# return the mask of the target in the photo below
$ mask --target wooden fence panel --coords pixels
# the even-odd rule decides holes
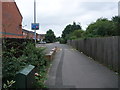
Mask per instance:
[[[88,56],[89,56],[95,60],[108,66],[109,67],[114,69],[112,70],[118,71],[119,68],[117,67],[119,66],[118,63],[120,63],[120,36],[115,36],[111,37],[97,38],[93,38],[78,40],[71,40],[73,41],[69,40],[67,44],[72,46],[81,52],[82,52]]]

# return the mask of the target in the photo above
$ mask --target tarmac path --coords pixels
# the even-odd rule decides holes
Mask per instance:
[[[114,72],[110,70],[106,67],[91,59],[82,53],[81,53],[78,51],[67,45],[56,43],[52,43],[54,44],[47,44],[46,47],[49,48],[49,49],[54,47],[57,46],[58,48],[56,55],[54,57],[54,61],[53,59],[52,64],[48,74],[48,79],[45,84],[50,88],[118,88],[118,75]]]

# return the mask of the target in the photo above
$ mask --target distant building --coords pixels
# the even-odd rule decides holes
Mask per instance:
[[[22,31],[22,20],[23,18],[15,2],[0,2],[1,5],[2,3],[2,31],[0,31],[0,35],[1,33],[0,37],[7,38],[23,38]]]
[[[40,41],[44,40],[45,38],[45,34],[38,34],[38,37]]]
[[[120,0],[118,3],[118,16],[120,16]]]
[[[22,29],[23,38],[29,38],[29,31],[24,29]]]
[[[29,31],[28,36],[29,39],[34,39],[35,33],[31,31]]]
[[[35,33],[32,31],[30,31],[23,29],[22,28],[23,38],[32,39],[34,39],[35,35]],[[36,38],[38,41],[41,41],[45,39],[45,34],[40,34],[36,33]]]
[[[32,39],[34,39],[34,32],[23,29],[22,30],[23,38]]]
[[[36,33],[36,39],[39,41],[40,40],[39,35],[40,34]]]

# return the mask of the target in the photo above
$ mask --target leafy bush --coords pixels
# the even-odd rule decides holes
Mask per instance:
[[[31,64],[37,67],[38,68],[43,67],[45,65],[46,67],[47,63],[47,59],[46,61],[44,51],[45,48],[35,48],[33,44],[31,43],[29,43],[26,47],[23,52],[24,52],[24,56],[28,57],[27,58],[26,60],[28,61],[28,64]]]
[[[3,43],[3,50],[2,55],[3,53],[2,57],[3,55],[2,61],[4,62],[2,63],[3,65],[2,69],[3,68],[2,72],[3,70],[3,83],[7,81],[8,80],[14,80],[14,78],[16,74],[16,72],[17,72],[23,68],[27,65],[32,64],[30,65],[34,65],[38,70],[41,68],[42,68],[48,64],[47,60],[43,57],[46,57],[43,55],[45,55],[43,51],[44,51],[44,48],[36,48],[33,43],[29,42],[24,42],[20,44],[19,43],[19,39],[18,42],[10,42],[8,43],[7,41]],[[10,47],[11,45],[11,49]]]
[[[12,86],[12,85],[16,82],[12,80],[10,81],[7,80],[7,83],[3,85],[3,90],[10,90]]]
[[[62,38],[61,37],[60,42],[62,44],[64,44],[68,41],[66,40]]]

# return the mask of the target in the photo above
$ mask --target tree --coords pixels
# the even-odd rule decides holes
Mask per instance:
[[[75,31],[76,30],[82,29],[81,28],[81,26],[80,25],[76,25],[75,21],[74,23],[73,21],[73,25],[70,24],[66,26],[62,33],[62,37],[64,38],[69,34]]]
[[[62,33],[62,37],[66,43],[68,39],[71,33],[72,33],[76,30],[82,29],[81,28],[81,26],[76,24],[74,21],[72,26],[71,24],[70,24],[66,26]]]
[[[60,41],[61,37],[59,36],[60,37],[56,37],[56,41]]]
[[[115,31],[113,29],[113,22],[105,18],[101,18],[96,21],[96,22],[89,25],[86,30],[86,35],[87,33],[89,37],[89,35],[94,36],[111,36],[115,35]]]
[[[74,37],[75,35],[76,37],[77,38],[81,38],[83,33],[85,32],[82,30],[76,30],[72,33]]]
[[[113,24],[114,25],[113,28],[115,31],[115,35],[119,35],[120,37],[120,17],[118,16],[116,16],[112,18]]]
[[[51,43],[55,42],[56,37],[54,33],[50,28],[46,33],[45,37],[45,41],[49,43]]]
[[[82,38],[83,36],[84,31],[82,30],[75,30],[74,32],[66,36],[67,40],[72,40]]]

